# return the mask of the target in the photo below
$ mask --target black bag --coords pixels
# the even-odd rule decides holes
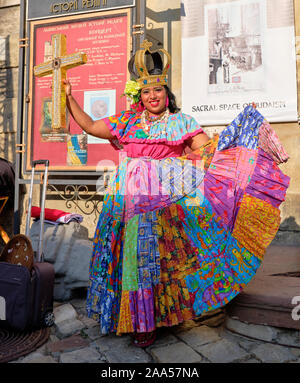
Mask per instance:
[[[0,326],[10,327],[18,330],[22,330],[30,328],[38,328],[53,325],[54,321],[53,308],[53,293],[55,274],[53,265],[43,261],[43,255],[42,251],[45,201],[47,178],[49,161],[33,161],[26,231],[26,235],[29,233],[29,227],[31,215],[31,206],[34,175],[34,169],[37,164],[45,164],[45,173],[42,198],[41,217],[40,221],[41,225],[39,245],[37,253],[35,257],[37,261],[30,263],[31,250],[31,245],[27,236],[18,235],[11,239],[6,245],[1,255],[0,260]]]
[[[17,265],[5,262],[0,262],[0,295],[1,299],[0,304],[0,312],[1,326],[10,327],[20,330],[25,329],[29,324],[31,320],[31,316],[32,312],[31,308],[32,304],[32,290],[31,275],[29,270],[26,266]]]
[[[38,328],[51,326],[54,322],[53,311],[53,296],[54,270],[52,265],[48,263],[34,263],[30,273],[27,267],[4,262],[0,262],[0,323],[2,327],[10,327],[17,330],[22,330],[32,328]]]

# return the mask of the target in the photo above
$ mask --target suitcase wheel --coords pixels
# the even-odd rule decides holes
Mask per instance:
[[[45,313],[43,320],[43,324],[47,327],[51,327],[54,323],[54,319],[55,320],[53,312],[49,311],[50,312]]]

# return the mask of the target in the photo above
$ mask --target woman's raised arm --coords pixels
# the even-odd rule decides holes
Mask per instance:
[[[87,133],[96,137],[106,139],[111,139],[114,137],[107,126],[104,121],[100,120],[95,121],[86,113],[82,109],[72,95],[70,82],[68,80],[64,80],[65,89],[66,95],[67,106],[72,116],[79,126]]]

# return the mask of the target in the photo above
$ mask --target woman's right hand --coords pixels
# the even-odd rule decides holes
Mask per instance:
[[[67,79],[65,80],[63,80],[63,84],[64,82],[66,96],[70,96],[72,91],[71,84],[69,80]]]
[[[112,134],[106,124],[103,120],[98,120],[94,121],[81,107],[77,102],[74,97],[67,98],[72,94],[72,88],[69,80],[65,78],[62,82],[64,86],[67,99],[67,106],[72,116],[78,125],[87,133],[96,137],[107,139],[111,139],[115,137]]]

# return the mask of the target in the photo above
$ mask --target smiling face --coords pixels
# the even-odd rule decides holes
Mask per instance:
[[[152,87],[144,88],[141,91],[141,100],[143,104],[148,111],[150,115],[158,115],[162,113],[166,108],[166,104],[167,94],[165,87],[161,86],[156,86]]]

